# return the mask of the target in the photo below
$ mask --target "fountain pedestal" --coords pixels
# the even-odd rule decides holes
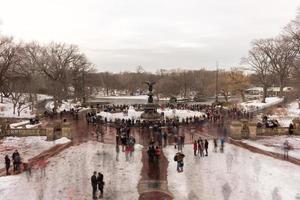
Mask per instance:
[[[162,119],[162,115],[157,112],[158,104],[155,104],[153,101],[153,84],[154,86],[155,82],[144,82],[148,85],[149,89],[148,98],[148,102],[144,107],[144,111],[141,115],[141,119],[148,121],[157,121]]]
[[[144,108],[144,112],[141,114],[141,118],[144,120],[150,121],[154,121],[161,120],[162,119],[162,115],[161,114],[157,112],[157,108],[159,107],[157,104],[153,103],[147,103],[149,104],[145,104]]]

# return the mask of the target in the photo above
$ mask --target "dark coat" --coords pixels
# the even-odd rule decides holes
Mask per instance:
[[[208,149],[208,146],[209,144],[207,140],[205,142],[205,149]]]
[[[10,166],[11,161],[8,156],[5,156],[5,164],[6,166]]]
[[[96,175],[93,175],[91,178],[91,183],[93,187],[97,187],[97,179]]]
[[[98,185],[103,187],[104,183],[103,178],[104,180],[104,177],[102,173],[100,173],[99,175],[98,173],[97,181]]]
[[[12,156],[13,162],[17,156],[20,156],[18,152],[14,152],[12,155]]]

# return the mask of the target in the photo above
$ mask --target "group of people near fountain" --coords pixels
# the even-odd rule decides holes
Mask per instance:
[[[224,125],[226,119],[231,118],[229,119],[253,118],[253,113],[240,109],[236,107],[229,108],[225,108],[221,106],[210,105],[194,104],[172,104],[166,103],[168,104],[161,104],[160,106],[161,110],[168,109],[187,110],[205,113],[205,115],[201,116],[186,117],[179,120],[179,117],[175,118],[171,118],[165,117],[163,112],[161,113],[164,118],[161,123],[167,123],[174,120],[179,122],[177,123],[185,124],[198,123],[203,121],[204,119],[212,123],[220,126]],[[99,115],[100,111],[111,113],[121,112],[126,113],[130,108],[134,108],[134,110],[138,111],[142,111],[144,106],[143,104],[135,104],[131,105],[127,104],[116,105],[106,104],[102,105],[98,104],[96,107],[90,106],[94,111],[87,113],[86,118],[88,123],[99,123],[97,122],[104,123],[124,123],[124,119],[126,124],[129,122],[131,126],[147,126],[146,122],[138,118],[127,119],[117,118],[113,120]]]
[[[136,142],[135,138],[130,134],[130,127],[126,126],[126,124],[121,125],[123,126],[119,126],[117,127],[116,140],[116,145],[117,159],[118,161],[118,155],[120,150],[119,147],[120,144],[122,148],[122,152],[125,152],[125,155],[127,162],[132,155],[134,151],[134,146]]]

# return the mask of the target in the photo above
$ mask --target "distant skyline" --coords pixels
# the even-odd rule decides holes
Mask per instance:
[[[246,56],[250,46],[250,42],[254,39],[273,37],[281,33],[283,28],[295,17],[300,4],[299,0],[228,0],[224,1],[216,0],[150,0],[44,0],[0,0],[0,34],[14,37],[18,40],[30,41],[35,40],[41,43],[47,43],[52,41],[78,45],[80,49],[96,67],[97,71],[109,71],[113,72],[126,71],[135,71],[140,64],[146,71],[154,72],[160,69],[174,69],[178,68],[191,69],[198,69],[203,68],[214,69],[218,60],[220,68],[239,66],[241,57]]]

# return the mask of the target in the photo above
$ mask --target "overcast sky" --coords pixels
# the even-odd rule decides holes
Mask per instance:
[[[36,40],[43,43],[53,41],[77,44],[99,71],[134,71],[139,64],[148,71],[154,72],[158,69],[162,68],[166,69],[177,68],[195,69],[203,67],[214,69],[218,60],[221,67],[231,67],[239,65],[241,57],[246,56],[251,40],[276,36],[288,22],[294,18],[300,4],[299,0],[46,0],[0,0],[0,33],[27,41]]]

